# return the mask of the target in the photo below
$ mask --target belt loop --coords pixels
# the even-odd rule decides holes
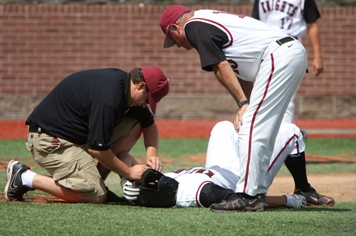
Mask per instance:
[[[42,132],[41,127],[38,127],[38,134],[41,134]]]
[[[283,38],[278,40],[276,40],[276,43],[281,46],[282,45],[285,43],[295,40],[293,37],[288,36],[288,37]]]

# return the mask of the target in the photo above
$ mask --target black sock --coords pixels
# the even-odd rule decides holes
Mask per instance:
[[[252,199],[256,198],[256,195],[254,196],[249,195],[245,193],[244,192],[243,196],[248,199]]]
[[[305,192],[309,190],[310,186],[307,179],[306,168],[305,154],[306,153],[302,152],[298,154],[288,155],[288,156],[285,161],[285,164],[288,169],[292,175],[295,183],[295,188]]]
[[[219,203],[223,200],[227,200],[230,196],[235,195],[235,192],[229,189],[226,189],[222,187],[212,183],[207,183],[209,184],[205,184],[200,193],[199,200],[201,205],[205,207],[209,207],[210,205],[215,203]]]
[[[121,197],[117,196],[114,192],[110,191],[106,186],[107,192],[107,199],[106,197],[105,203],[121,203],[128,202],[128,201],[125,197]]]

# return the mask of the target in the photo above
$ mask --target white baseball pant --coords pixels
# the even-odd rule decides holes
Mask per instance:
[[[243,116],[243,123],[240,128],[239,135],[240,179],[236,187],[236,192],[243,193],[253,196],[267,192],[267,187],[264,183],[264,177],[267,171],[273,151],[276,137],[288,105],[299,86],[304,76],[307,66],[307,57],[305,49],[299,41],[295,40],[279,45],[275,41],[266,49],[255,82],[250,99],[250,104]]]

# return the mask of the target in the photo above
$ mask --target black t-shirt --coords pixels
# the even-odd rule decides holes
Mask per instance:
[[[96,69],[81,71],[70,75],[61,81],[44,99],[35,109],[27,119],[25,124],[34,124],[40,126],[44,131],[50,135],[64,139],[77,144],[88,144],[89,148],[99,150],[107,150],[110,146],[110,139],[113,133],[114,128],[118,125],[124,114],[131,116],[139,120],[143,128],[154,123],[153,115],[147,107],[134,107],[129,109],[127,106],[127,95],[129,87],[130,78],[130,74],[119,69],[111,68],[106,69]]]

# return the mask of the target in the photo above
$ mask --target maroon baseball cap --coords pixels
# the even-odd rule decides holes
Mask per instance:
[[[184,14],[190,11],[188,8],[182,5],[173,5],[165,10],[162,15],[160,19],[160,26],[164,34],[166,35],[165,40],[163,46],[164,48],[168,48],[176,44],[175,43],[175,42],[168,37],[172,24],[175,24],[178,19]]]
[[[156,105],[162,98],[168,94],[169,90],[169,81],[167,77],[166,77],[161,69],[155,66],[150,66],[148,67],[143,67],[142,69],[142,73],[148,88],[149,92],[149,104],[152,111],[155,115],[156,109]]]

